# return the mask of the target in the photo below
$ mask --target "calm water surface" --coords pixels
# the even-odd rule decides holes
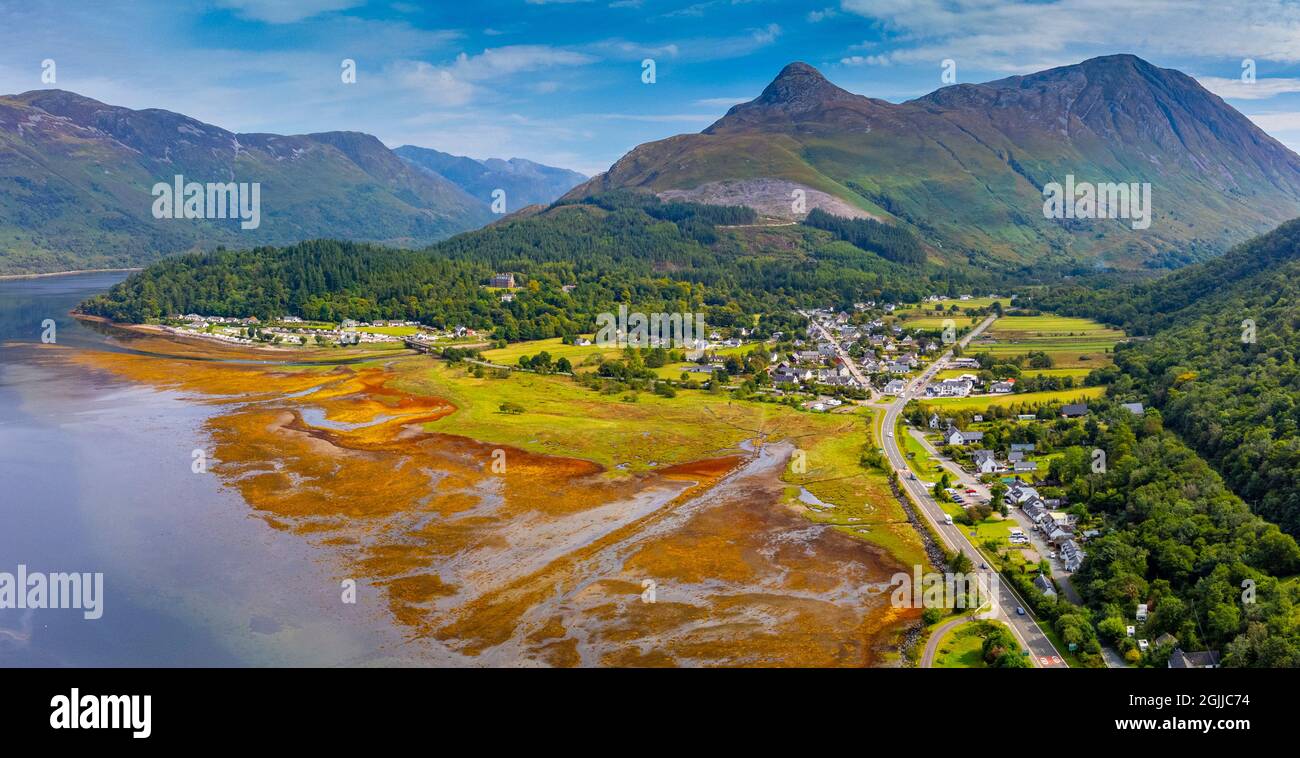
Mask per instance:
[[[253,516],[237,492],[223,487],[215,475],[191,472],[192,450],[209,447],[202,425],[213,409],[172,392],[161,392],[39,357],[43,319],[55,319],[59,347],[80,350],[130,350],[129,338],[83,325],[66,314],[85,297],[105,291],[127,273],[98,273],[0,282],[0,572],[16,573],[19,563],[32,572],[103,572],[104,580],[103,617],[87,621],[80,610],[0,610],[0,666],[243,665],[392,665],[420,660],[420,652],[403,643],[374,594],[360,581],[356,605],[342,603],[338,571],[296,537],[275,531]]]

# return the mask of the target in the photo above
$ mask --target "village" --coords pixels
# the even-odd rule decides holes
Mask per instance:
[[[162,330],[175,335],[250,346],[267,345],[293,347],[340,347],[360,345],[397,348],[412,343],[429,344],[479,340],[479,334],[476,330],[460,326],[445,330],[436,330],[413,321],[382,321],[368,322],[346,319],[339,323],[310,322],[295,316],[281,316],[264,322],[256,317],[240,318],[194,314],[171,315],[159,325]]]

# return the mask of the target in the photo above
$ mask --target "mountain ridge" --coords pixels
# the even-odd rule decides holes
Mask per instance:
[[[549,166],[515,156],[509,159],[491,158],[480,160],[413,145],[401,145],[392,152],[409,164],[434,173],[454,183],[468,194],[490,206],[494,200],[493,192],[499,189],[505,192],[506,213],[510,213],[531,205],[550,204],[575,186],[587,180],[587,176],[571,170]]]
[[[485,224],[493,218],[487,207],[446,179],[408,166],[373,136],[357,132],[327,132],[299,135],[236,133],[162,108],[137,110],[107,104],[66,90],[36,90],[0,98],[0,273],[13,274],[140,265],[175,252],[216,247],[282,244],[322,236],[410,245],[426,244]],[[256,182],[262,185],[262,224],[254,231],[216,219],[153,219],[151,187],[179,175],[196,182]]]
[[[1052,260],[1123,269],[1174,267],[1215,254],[1300,212],[1300,158],[1185,74],[1123,53],[982,84],[956,84],[899,104],[843,91],[806,63],[790,63],[754,100],[737,105],[701,132],[639,145],[603,173],[565,195],[569,199],[619,189],[672,191],[707,202],[701,186],[765,180],[785,196],[754,197],[754,207],[787,206],[786,217],[800,217],[783,182],[830,195],[870,215],[910,226],[930,244],[935,257],[950,262],[1013,266]],[[1083,181],[1150,182],[1156,202],[1153,228],[1141,235],[1115,220],[1044,219],[1042,187],[1069,174]]]

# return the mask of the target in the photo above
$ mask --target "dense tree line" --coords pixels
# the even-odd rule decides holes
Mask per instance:
[[[1166,423],[1214,465],[1230,486],[1262,515],[1293,535],[1300,535],[1300,367],[1300,221],[1290,222],[1223,255],[1156,281],[1128,287],[1091,292],[1069,287],[1037,297],[1040,304],[1074,315],[1089,315],[1151,338],[1116,348],[1115,360],[1124,381],[1161,410]]]
[[[397,319],[418,321],[439,328],[461,325],[491,331],[495,338],[512,340],[558,337],[593,331],[597,313],[616,311],[620,303],[638,312],[703,313],[710,327],[755,327],[757,336],[792,330],[794,308],[830,304],[846,308],[864,298],[911,302],[932,291],[954,289],[969,280],[946,270],[905,268],[813,229],[790,227],[770,230],[782,247],[772,251],[739,234],[724,234],[716,224],[753,220],[752,210],[683,203],[661,203],[651,196],[626,194],[557,206],[538,215],[506,221],[449,239],[422,251],[396,250],[360,243],[317,240],[286,247],[190,254],[159,262],[82,305],[85,311],[125,322],[146,322],[177,313],[268,318],[289,314],[322,321]],[[495,272],[513,272],[520,287],[508,303],[486,286]]]
[[[903,265],[918,266],[925,263],[926,255],[918,239],[906,227],[884,224],[873,219],[853,219],[833,215],[815,207],[803,221],[803,225],[828,231],[839,239],[849,243],[860,249],[877,254],[887,259]]]
[[[1121,648],[1132,645],[1125,631],[1139,603],[1147,603],[1152,611],[1143,633],[1152,639],[1169,632],[1184,650],[1212,649],[1223,653],[1225,666],[1300,667],[1300,626],[1294,610],[1298,586],[1284,579],[1300,571],[1300,549],[1293,538],[1258,516],[1225,486],[1220,476],[1175,435],[1165,429],[1159,411],[1151,410],[1137,417],[1108,397],[1093,402],[1090,418],[1036,423],[1039,446],[1062,453],[1051,462],[1050,479],[1057,485],[1039,487],[1048,496],[1064,496],[1085,523],[1100,521],[1102,535],[1086,543],[1087,559],[1072,580],[1088,607],[1079,608],[1062,599],[1046,598],[1028,581],[1032,573],[1011,576],[1018,588],[1068,642],[1076,643],[1083,659],[1100,664],[1098,641]],[[1168,649],[1147,657],[1145,663],[1163,666]],[[1095,449],[1105,452],[1104,465],[1098,467]]]

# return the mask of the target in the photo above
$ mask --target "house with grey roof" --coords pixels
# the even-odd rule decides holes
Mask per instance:
[[[1075,404],[1067,404],[1061,408],[1061,416],[1065,418],[1074,418],[1081,417],[1088,414],[1089,410],[1087,403],[1079,403]]]
[[[1168,661],[1168,668],[1219,668],[1220,664],[1219,654],[1214,651],[1206,651],[1186,652],[1176,648]]]
[[[1058,547],[1058,553],[1064,566],[1067,571],[1072,572],[1077,571],[1086,557],[1086,553],[1071,539],[1067,539]]]
[[[994,473],[1000,468],[995,459],[994,451],[982,449],[972,451],[972,459],[974,468],[977,473],[984,474]]]

